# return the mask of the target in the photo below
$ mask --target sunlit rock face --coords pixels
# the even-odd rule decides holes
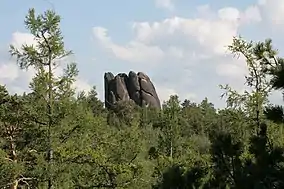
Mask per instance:
[[[149,77],[144,73],[140,72],[136,73],[131,70],[128,75],[124,73],[120,73],[115,76],[110,72],[104,73],[105,93],[105,104],[106,108],[112,107],[116,102],[120,101],[124,101],[133,100],[136,104],[140,106],[144,106],[156,108],[160,108],[161,107],[159,99],[154,86]]]

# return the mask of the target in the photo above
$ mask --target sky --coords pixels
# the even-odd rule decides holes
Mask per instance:
[[[238,91],[244,91],[244,76],[247,72],[246,64],[243,58],[234,58],[226,48],[232,43],[233,36],[242,35],[246,40],[260,41],[271,38],[275,47],[279,50],[280,56],[284,51],[284,0],[200,0],[196,1],[180,0],[145,0],[141,1],[127,0],[89,0],[79,1],[62,0],[58,1],[52,0],[0,0],[0,84],[6,85],[11,93],[20,93],[28,90],[28,85],[34,75],[33,71],[20,70],[15,61],[9,54],[9,43],[19,47],[25,43],[33,43],[33,38],[25,28],[24,20],[29,8],[34,8],[39,15],[48,9],[54,9],[61,17],[61,27],[64,37],[66,48],[75,52],[71,59],[76,61],[79,69],[79,75],[75,84],[78,91],[83,90],[88,91],[92,86],[96,86],[99,96],[103,101],[104,91],[103,74],[110,71],[116,74],[122,72],[127,73],[131,70],[137,72],[141,71],[149,75],[156,88],[159,97],[161,101],[167,100],[170,95],[178,94],[181,100],[188,99],[198,103],[206,97],[217,107],[225,106],[225,100],[219,98],[223,91],[219,88],[219,84],[229,84]],[[270,100],[275,103],[282,103],[282,94],[274,93]]]

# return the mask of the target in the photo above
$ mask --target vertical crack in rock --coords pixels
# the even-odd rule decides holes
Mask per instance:
[[[142,106],[147,106],[157,108],[161,108],[160,101],[157,94],[154,86],[150,79],[145,73],[141,72],[136,73],[131,70],[128,75],[124,73],[120,73],[115,76],[110,72],[105,73],[104,77],[105,87],[105,104],[106,108],[112,107],[116,102],[121,101],[133,100],[137,105]]]
[[[140,85],[140,90],[142,105],[148,105],[151,107],[160,107],[160,101],[158,97],[154,86],[150,79],[145,73],[140,72],[136,75],[138,76],[138,80]]]
[[[114,75],[110,72],[108,72],[104,74],[104,79],[105,95],[105,104],[106,108],[110,108],[113,103],[112,101],[116,99],[114,98],[111,97],[114,96],[113,92],[112,94],[110,89],[109,87],[111,82],[114,78]]]

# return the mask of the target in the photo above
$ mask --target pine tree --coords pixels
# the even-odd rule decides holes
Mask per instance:
[[[31,45],[24,44],[20,49],[16,49],[12,44],[10,47],[10,52],[12,56],[16,57],[18,63],[21,69],[28,69],[31,67],[37,72],[30,86],[33,92],[30,96],[34,106],[30,112],[33,112],[37,121],[41,123],[41,130],[44,134],[45,137],[41,146],[46,153],[47,171],[47,188],[49,189],[53,188],[53,180],[54,172],[52,171],[53,157],[53,133],[56,127],[64,115],[62,109],[62,104],[66,103],[71,96],[74,95],[74,90],[71,89],[71,86],[78,73],[75,63],[68,64],[64,72],[63,76],[56,77],[54,73],[64,58],[65,59],[73,52],[65,50],[62,34],[60,30],[60,16],[53,11],[49,10],[37,16],[34,9],[30,9],[26,17],[25,22],[26,27],[34,37],[35,44]]]

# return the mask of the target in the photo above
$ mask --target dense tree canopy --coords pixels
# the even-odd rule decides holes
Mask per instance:
[[[50,10],[37,15],[34,9],[30,9],[25,20],[26,27],[34,37],[35,45],[24,45],[19,49],[13,46],[9,47],[11,55],[16,58],[20,68],[25,69],[34,68],[36,72],[30,84],[31,93],[10,94],[4,86],[0,86],[0,188],[51,188],[152,189],[181,189],[206,188],[215,189],[230,188],[245,189],[284,188],[284,113],[282,105],[272,105],[268,100],[272,90],[284,90],[284,60],[273,47],[270,39],[260,42],[247,41],[241,37],[233,37],[233,43],[227,47],[236,57],[243,56],[246,60],[248,71],[245,84],[247,89],[244,93],[239,93],[226,84],[220,86],[227,104],[226,108],[218,109],[206,98],[199,103],[188,100],[181,102],[178,96],[171,96],[163,105],[161,110],[138,106],[131,101],[118,103],[110,110],[104,108],[103,104],[97,97],[96,86],[88,93],[83,92],[77,95],[72,85],[78,73],[75,63],[69,62],[60,77],[54,73],[54,69],[61,65],[62,59],[67,59],[72,52],[65,50],[62,34],[60,28],[60,16]]]

